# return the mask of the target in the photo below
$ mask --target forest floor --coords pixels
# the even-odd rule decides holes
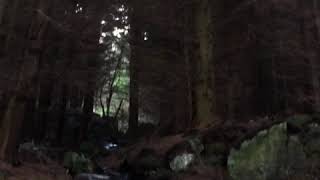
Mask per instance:
[[[134,173],[139,177],[148,173],[162,177],[168,176],[180,179],[204,179],[202,180],[216,179],[220,180],[227,179],[228,175],[225,162],[231,148],[239,146],[240,143],[255,136],[260,130],[267,129],[275,124],[281,123],[281,121],[273,120],[262,118],[254,122],[231,124],[227,123],[205,128],[191,130],[188,132],[163,137],[155,136],[145,136],[138,141],[125,146],[113,152],[109,152],[108,155],[95,159],[99,166],[112,172],[119,172]],[[35,156],[29,157],[30,156],[21,158],[19,166],[12,166],[0,161],[0,180],[71,180],[72,178],[67,174],[67,170],[58,162],[49,158],[42,159]],[[198,162],[187,171],[180,173],[176,173],[170,170],[170,164],[178,155],[189,153],[195,154]],[[213,156],[222,157],[222,159],[214,160],[214,166],[210,160]],[[201,150],[202,152],[203,157],[200,157]]]
[[[21,165],[17,166],[13,166],[6,163],[0,161],[0,179],[13,180],[69,180],[73,179],[68,175],[67,176],[66,169],[65,169],[57,163],[52,161],[45,164],[39,163],[22,163]]]

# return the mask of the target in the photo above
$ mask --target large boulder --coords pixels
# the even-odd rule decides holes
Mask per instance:
[[[204,148],[201,137],[197,136],[187,136],[185,141],[181,142],[182,143],[177,144],[170,149],[167,154],[167,158],[169,162],[170,169],[176,172],[183,171],[187,170],[192,164],[198,163],[202,163],[201,153],[203,152]]]
[[[276,125],[266,130],[261,131],[253,138],[242,143],[240,149],[232,149],[228,158],[228,168],[230,174],[234,180],[247,180],[251,179],[260,180],[271,180],[276,179],[278,180],[292,178],[292,177],[300,179],[313,179],[320,175],[320,128],[319,123],[315,121],[312,117],[305,115],[299,115],[287,119],[284,123]]]
[[[241,146],[239,150],[233,149],[231,150],[230,155],[228,159],[228,166],[230,174],[235,180],[249,180],[253,179],[258,180],[281,179],[282,175],[280,171],[285,167],[284,161],[285,159],[284,154],[286,149],[287,135],[287,125],[288,124],[284,123],[271,128],[271,129],[262,131],[254,138],[251,140],[245,141]]]

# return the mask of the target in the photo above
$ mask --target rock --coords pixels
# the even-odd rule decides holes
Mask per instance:
[[[228,158],[228,167],[230,174],[234,180],[244,180],[251,179],[258,180],[281,179],[290,179],[290,177],[301,179],[314,179],[310,177],[315,177],[319,175],[320,171],[315,171],[315,169],[320,169],[319,156],[320,158],[320,142],[318,125],[311,123],[311,121],[302,118],[296,121],[295,127],[300,128],[300,131],[289,132],[287,128],[287,123],[283,123],[279,125],[276,125],[269,129],[259,132],[257,136],[250,140],[243,142],[239,150],[232,149]],[[319,172],[316,176],[314,172]]]
[[[290,136],[288,141],[288,145],[287,152],[283,152],[283,156],[287,157],[285,169],[282,169],[288,173],[287,175],[290,176],[297,176],[300,172],[304,172],[305,168],[306,156],[303,146],[298,136]]]
[[[231,175],[233,179],[238,180],[245,180],[252,179],[257,180],[280,179],[280,175],[279,170],[284,168],[285,164],[285,154],[287,138],[287,125],[288,124],[285,123],[275,126],[268,130],[261,131],[256,137],[251,140],[245,141],[241,146],[240,150],[232,149],[229,156],[228,161],[228,168]]]
[[[29,151],[37,151],[40,149],[34,144],[33,140],[32,142],[27,142],[19,145],[19,151],[24,151],[22,150]]]
[[[312,121],[312,117],[308,115],[296,115],[292,117],[289,117],[286,122],[288,123],[288,128],[293,131],[296,132],[298,132],[302,130],[306,124]]]
[[[316,136],[320,137],[320,124],[316,123],[311,123],[309,126],[310,133],[314,134]]]
[[[191,147],[193,146],[190,142],[189,140],[186,140],[176,144],[169,149],[166,155],[166,156],[169,162],[171,162],[173,159],[182,154],[188,153],[189,154],[195,154],[195,150],[193,150],[197,147]]]
[[[308,153],[309,154],[319,154],[320,156],[320,140],[319,138],[317,139],[312,139],[307,142],[306,146],[306,150]]]
[[[316,154],[320,155],[320,128],[319,124],[315,123],[312,123],[307,126],[304,131],[300,136],[303,141],[304,147],[305,145],[304,149],[309,156]]]
[[[112,180],[110,176],[105,175],[91,174],[82,173],[82,174],[77,175],[75,178],[75,180]]]
[[[173,171],[177,172],[185,170],[193,163],[195,159],[195,155],[190,153],[186,153],[179,155],[174,158],[170,163],[170,167]]]
[[[189,139],[188,140],[188,141],[191,147],[194,152],[194,153],[199,154],[204,150],[204,146],[200,138],[198,137],[194,137]]]
[[[89,173],[93,171],[93,164],[91,160],[87,158],[82,154],[79,154],[75,152],[67,152],[65,155],[63,163],[64,167],[66,167],[71,175],[76,175],[82,173]]]
[[[43,163],[48,163],[49,160],[50,162],[50,158],[48,156],[47,148],[42,146],[36,145],[35,146],[34,142],[25,142],[27,143],[20,144],[19,147],[18,152],[19,150],[19,159],[22,161],[26,162]]]

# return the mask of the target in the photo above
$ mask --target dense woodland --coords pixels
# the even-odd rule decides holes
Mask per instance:
[[[282,167],[279,159],[286,156],[286,175],[282,178],[280,170],[273,174],[272,170],[258,170],[265,174],[262,179],[252,174],[246,179],[261,180],[296,180],[317,180],[320,174],[320,66],[320,2],[316,0],[227,0],[39,0],[0,0],[0,179],[37,179],[41,180],[62,179],[144,179],[177,179],[246,180],[245,176],[237,171],[231,160],[237,150],[246,148],[243,143],[249,141],[249,145],[259,141],[259,137],[280,139],[283,125],[285,123],[286,151],[272,162]],[[268,152],[274,152],[276,146],[270,139],[263,141],[272,144],[265,152],[258,148],[250,151],[248,159],[256,153],[264,157],[263,167],[271,162]],[[188,168],[172,165],[182,152],[188,152],[183,164],[187,165],[187,160],[195,159]],[[300,154],[305,164],[297,170],[290,163],[298,165]],[[273,136],[274,129],[279,129],[280,134]],[[262,165],[256,162],[250,171]],[[53,165],[57,170],[49,177]],[[252,167],[241,162],[242,167]],[[66,164],[69,155],[73,158]]]

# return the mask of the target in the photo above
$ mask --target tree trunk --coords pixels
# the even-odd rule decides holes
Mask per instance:
[[[199,48],[200,59],[196,61],[196,76],[195,89],[196,113],[195,118],[199,126],[205,126],[212,123],[214,119],[214,110],[213,83],[214,77],[213,68],[213,39],[211,29],[211,24],[212,22],[210,2],[209,0],[201,0],[197,13],[197,36],[199,44]]]
[[[99,100],[100,106],[102,110],[102,118],[105,118],[106,116],[105,108],[102,97],[103,91],[103,87],[101,87],[99,94]]]
[[[47,113],[49,106],[50,100],[50,96],[47,97],[48,93],[50,94],[52,82],[47,82],[47,77],[41,77],[41,73],[44,63],[46,57],[44,51],[45,48],[42,39],[46,35],[48,28],[48,22],[41,17],[37,12],[33,12],[35,13],[30,17],[31,21],[29,26],[27,35],[26,39],[28,39],[30,44],[26,49],[26,53],[36,59],[37,62],[36,67],[36,72],[32,81],[31,85],[34,90],[32,92],[29,99],[31,99],[30,103],[34,102],[34,104],[27,104],[34,107],[26,107],[30,109],[34,108],[35,112],[35,116],[30,119],[29,122],[32,121],[33,126],[34,127],[30,126],[32,133],[33,138],[39,141],[45,136],[46,128],[46,119]],[[42,11],[47,12],[49,5],[47,0],[42,0],[40,1],[34,2],[33,7]],[[37,106],[36,104],[39,100],[39,104]]]
[[[27,50],[22,54],[18,54],[13,52],[21,52],[23,49],[17,49],[15,45],[16,41],[11,38],[15,32],[14,31],[16,24],[16,18],[18,14],[19,10],[19,2],[21,2],[17,0],[13,2],[13,6],[10,10],[9,14],[10,14],[9,24],[10,30],[8,33],[4,47],[5,51],[8,50],[7,52],[11,51],[12,58],[17,59],[21,58],[25,60],[21,66],[21,71],[18,71],[18,75],[17,84],[13,90],[13,94],[10,100],[6,111],[3,119],[0,125],[0,159],[9,161],[13,161],[14,159],[19,141],[19,137],[25,115],[26,108],[28,101],[28,97],[32,94],[31,91],[33,91],[32,81],[35,77],[37,64],[36,57],[28,52],[29,47],[23,47]]]
[[[9,95],[7,93],[3,93],[2,95],[1,93],[0,104],[0,124],[2,123],[2,119],[3,119],[6,112],[6,110],[10,100]]]
[[[79,142],[81,142],[87,140],[88,134],[88,127],[89,123],[91,120],[93,112],[94,100],[94,91],[90,89],[93,87],[89,87],[87,93],[85,94],[84,101],[83,110],[83,114],[80,127]]]
[[[38,136],[35,138],[40,141],[44,139],[46,136],[48,120],[48,113],[51,101],[51,88],[52,90],[51,84],[52,83],[47,80],[43,80],[42,84],[40,88],[39,107],[38,112],[39,110],[38,121]]]
[[[3,48],[2,46],[3,50],[4,53],[8,53],[9,50],[14,49],[16,48],[12,47],[14,48],[11,48],[12,44],[12,37],[14,33],[14,31],[12,27],[15,27],[16,23],[16,18],[19,12],[18,13],[19,0],[15,0],[13,3],[13,6],[10,8],[8,8],[9,13],[8,14],[10,15],[8,27],[11,27],[7,34],[5,42]]]
[[[25,103],[23,99],[22,103],[17,96],[11,99],[8,106],[7,111],[4,117],[1,128],[0,137],[0,158],[1,160],[5,160],[11,162],[15,161],[14,157],[17,151],[17,146],[19,139],[19,134],[21,127],[22,121],[24,117],[25,107]]]
[[[14,159],[19,141],[19,136],[24,118],[26,107],[28,100],[27,98],[32,90],[30,87],[31,81],[34,77],[35,73],[35,61],[26,60],[26,63],[22,65],[22,70],[20,73],[16,88],[15,88],[13,97],[10,99],[4,118],[1,123],[0,128],[0,160],[12,161],[16,159]]]
[[[130,64],[131,62],[130,69],[130,78],[129,101],[129,133],[133,133],[137,130],[138,126],[139,105],[139,92],[138,77],[138,73],[136,69],[137,68],[134,61],[134,57],[131,57]]]
[[[62,138],[63,138],[64,126],[65,128],[66,115],[67,101],[68,99],[67,86],[65,85],[62,86],[61,98],[59,102],[59,118],[58,122],[57,137],[57,143],[61,145],[63,143]]]
[[[191,64],[192,66],[191,60],[192,42],[190,36],[191,32],[189,27],[192,26],[192,18],[188,12],[190,12],[190,8],[185,7],[184,10],[184,37],[183,41],[184,55],[184,61],[185,73],[187,92],[187,105],[186,112],[188,113],[187,116],[188,119],[186,119],[187,123],[186,123],[187,128],[192,128],[194,125],[194,121],[193,123],[194,118],[193,116],[194,112],[193,101],[193,84],[192,73],[192,69]]]
[[[138,84],[139,78],[138,63],[139,55],[138,51],[139,51],[138,45],[141,40],[138,38],[142,38],[141,35],[142,32],[139,31],[139,23],[136,23],[139,21],[137,15],[136,17],[137,10],[135,6],[138,3],[132,2],[131,6],[132,9],[130,22],[131,26],[130,34],[131,46],[131,50],[130,65],[129,69],[130,73],[130,77],[129,98],[129,131],[128,129],[129,134],[134,135],[138,127],[139,105],[139,82]]]
[[[25,108],[26,113],[24,117],[23,124],[22,132],[22,136],[24,137],[23,141],[28,140],[34,139],[33,138],[37,135],[34,133],[35,127],[35,123],[34,119],[36,112],[36,108],[37,100],[35,95],[33,94],[36,92],[32,92],[32,93],[28,99],[28,101],[26,104],[26,110]]]
[[[318,47],[314,48],[314,49],[316,53],[315,56],[311,57],[310,60],[311,71],[312,81],[313,90],[314,100],[314,111],[319,112],[320,112],[320,96],[319,89],[320,91],[319,72],[319,64],[317,61],[318,57],[319,59],[319,55],[318,51],[319,49]],[[316,29],[316,33],[315,36],[317,40],[318,43],[320,39],[320,24],[318,14],[318,7],[317,0],[313,0],[313,19],[314,25]]]
[[[124,99],[121,99],[120,103],[119,104],[117,108],[116,113],[115,113],[114,119],[116,119],[116,121],[120,113],[120,110],[121,110],[122,106],[123,105]],[[117,121],[117,122],[119,122]],[[117,124],[118,124],[118,123]]]
[[[3,17],[5,9],[6,1],[7,0],[0,0],[0,26],[2,23]]]

